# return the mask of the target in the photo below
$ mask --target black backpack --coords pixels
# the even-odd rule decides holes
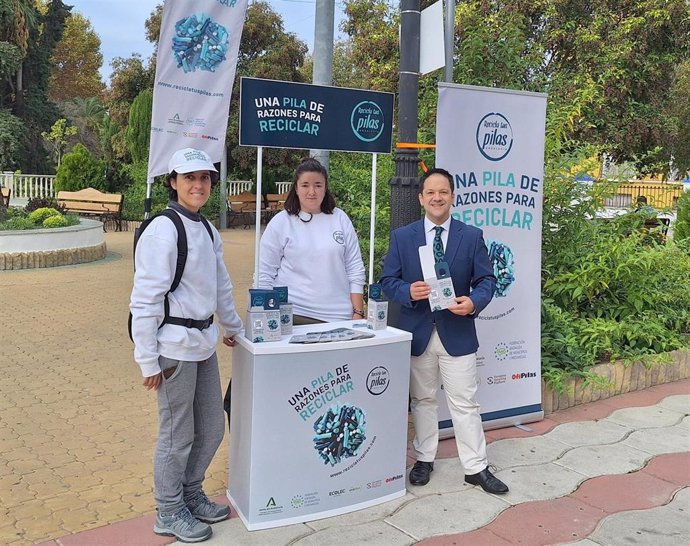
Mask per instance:
[[[160,213],[143,221],[141,225],[135,229],[133,248],[133,263],[135,263],[135,258],[137,243],[142,234],[152,221],[159,216],[164,216],[171,220],[175,226],[177,233],[177,248],[178,252],[175,273],[171,286],[165,296],[164,303],[164,308],[165,316],[159,328],[166,324],[173,324],[201,330],[209,327],[213,322],[213,315],[207,319],[201,320],[188,319],[176,317],[171,317],[169,313],[169,307],[168,294],[176,290],[181,280],[185,267],[188,253],[188,249],[186,233],[182,220],[176,212],[171,209],[165,209]],[[213,232],[206,218],[200,215],[200,219],[207,231],[212,241],[214,241],[214,237]],[[128,330],[129,336],[132,341],[132,315],[130,311],[128,321]]]

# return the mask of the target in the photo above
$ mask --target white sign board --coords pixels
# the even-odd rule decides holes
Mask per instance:
[[[503,426],[541,419],[541,319],[541,243],[546,95],[542,94],[440,83],[437,121],[437,165],[448,170],[454,177],[456,202],[452,213],[455,218],[482,229],[498,281],[493,299],[476,320],[480,345],[477,362],[481,384],[478,395],[485,427]]]
[[[446,65],[444,39],[443,10],[443,1],[439,1],[425,9],[421,11],[420,20],[420,51],[419,70],[420,74],[426,74]]]
[[[289,344],[287,335],[279,342],[253,344],[241,336],[233,354],[232,399],[228,497],[249,530],[262,529],[328,517],[378,504],[404,495],[407,439],[407,414],[411,334],[388,327],[368,339],[305,344]],[[351,327],[351,322],[294,327],[294,335],[342,326]]]

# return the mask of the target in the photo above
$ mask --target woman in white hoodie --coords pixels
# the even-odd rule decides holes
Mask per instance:
[[[230,513],[229,507],[209,500],[202,488],[205,473],[223,438],[225,425],[218,364],[215,350],[219,333],[213,315],[224,330],[223,343],[231,347],[235,345],[234,336],[242,330],[242,322],[235,308],[231,281],[223,260],[223,245],[219,232],[199,214],[218,178],[217,171],[206,152],[188,148],[174,152],[169,162],[169,174],[166,179],[171,199],[168,206],[180,218],[187,241],[187,255],[179,285],[170,293],[178,262],[178,231],[174,222],[164,215],[154,218],[139,237],[135,255],[135,273],[130,305],[135,359],[142,371],[144,388],[157,390],[159,414],[159,434],[154,459],[154,493],[158,510],[154,530],[156,534],[176,537],[184,542],[198,542],[210,538],[212,531],[208,524],[226,519]]]
[[[284,209],[272,219],[266,228],[260,243],[259,287],[269,289],[275,286],[288,286],[290,300],[293,305],[295,324],[364,319],[363,292],[365,272],[357,235],[351,221],[345,212],[335,206],[335,200],[328,187],[328,173],[319,161],[313,158],[307,158],[296,168],[293,183],[285,202]]]

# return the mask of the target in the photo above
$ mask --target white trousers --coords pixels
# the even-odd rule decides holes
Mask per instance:
[[[466,474],[474,474],[482,471],[488,466],[486,452],[486,443],[476,396],[478,381],[476,366],[476,353],[458,357],[450,356],[445,350],[434,327],[429,344],[422,355],[411,357],[410,389],[411,407],[415,428],[415,435],[413,446],[418,461],[434,462],[438,445],[438,411],[437,392],[439,385],[439,373],[442,381],[453,425],[459,457]]]

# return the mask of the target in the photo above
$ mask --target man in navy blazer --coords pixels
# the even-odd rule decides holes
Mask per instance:
[[[393,231],[388,252],[385,259],[381,281],[385,296],[401,305],[397,326],[412,333],[410,389],[411,409],[415,425],[414,448],[417,460],[410,473],[410,484],[426,485],[430,478],[438,445],[438,414],[437,393],[440,373],[451,415],[459,456],[465,472],[465,482],[482,487],[485,491],[499,494],[508,492],[508,487],[490,472],[486,454],[486,445],[476,393],[478,384],[476,365],[477,338],[474,320],[492,299],[496,281],[481,230],[453,219],[449,214],[455,198],[452,174],[439,168],[426,171],[421,181],[419,200],[425,212],[425,218]],[[449,267],[457,301],[446,310],[432,311],[429,303],[430,285],[424,281],[418,247],[438,243],[436,236],[439,225],[442,248],[438,248]]]

